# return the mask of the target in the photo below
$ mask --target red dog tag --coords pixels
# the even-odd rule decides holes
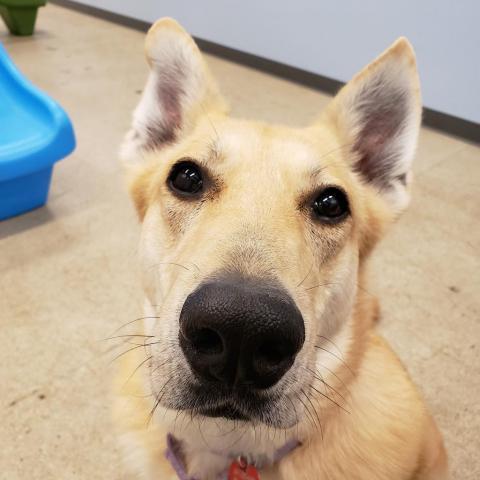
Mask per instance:
[[[259,474],[257,470],[254,465],[249,465],[242,459],[233,461],[229,469],[228,476],[228,480],[260,480]]]

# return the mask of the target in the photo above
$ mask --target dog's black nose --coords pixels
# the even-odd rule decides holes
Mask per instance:
[[[200,379],[222,383],[229,386],[247,386],[252,388],[263,389],[272,386],[289,370],[304,342],[305,333],[302,315],[289,295],[279,288],[263,286],[253,280],[235,279],[223,279],[204,284],[187,297],[180,315],[180,344],[186,358],[194,372]]]

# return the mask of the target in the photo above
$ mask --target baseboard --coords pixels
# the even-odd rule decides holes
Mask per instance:
[[[210,41],[195,37],[197,43],[202,51],[237,63],[251,67],[332,95],[343,86],[343,82],[252,54],[218,44]],[[427,126],[472,142],[480,143],[480,124],[438,111],[424,107],[423,124]],[[68,8],[118,24],[142,31],[147,31],[151,23],[136,19],[109,11],[70,0],[51,0],[51,3]]]

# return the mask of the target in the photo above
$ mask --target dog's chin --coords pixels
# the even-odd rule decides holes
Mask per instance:
[[[297,420],[295,418],[291,418],[284,416],[280,417],[275,414],[275,412],[264,412],[260,410],[252,412],[245,412],[233,406],[227,405],[223,406],[211,408],[199,409],[194,412],[203,417],[226,421],[230,421],[235,422],[235,425],[243,424],[248,426],[248,424],[253,425],[263,424],[271,428],[284,430],[293,427],[297,424]]]
[[[198,413],[203,416],[213,418],[222,418],[227,420],[244,421],[251,421],[250,417],[235,407],[230,405],[226,405],[213,408],[199,409]]]

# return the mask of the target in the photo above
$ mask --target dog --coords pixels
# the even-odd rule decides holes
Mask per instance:
[[[396,355],[373,328],[379,312],[376,300],[365,290],[368,259],[375,245],[408,204],[412,165],[421,121],[421,99],[414,52],[408,41],[402,37],[344,86],[315,122],[306,128],[292,128],[230,118],[227,106],[194,41],[178,23],[168,18],[157,21],[146,36],[146,56],[151,71],[121,150],[131,196],[142,225],[139,254],[145,298],[143,326],[127,337],[134,346],[120,359],[114,416],[129,467],[139,479],[165,479],[360,480],[438,480],[447,478],[447,459],[441,436],[418,391]]]

